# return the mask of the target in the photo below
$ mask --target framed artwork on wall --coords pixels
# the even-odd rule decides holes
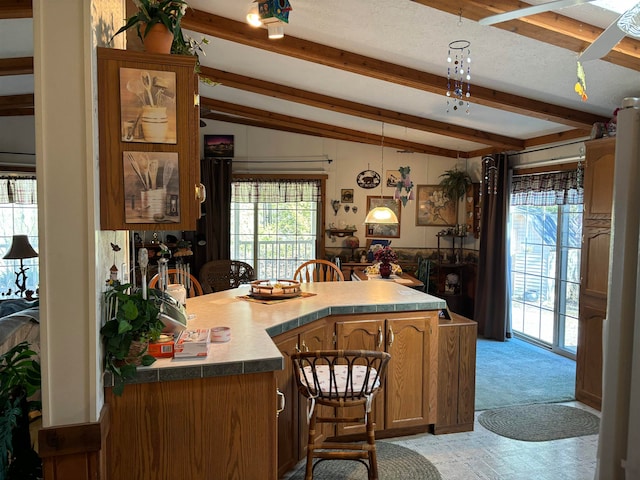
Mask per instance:
[[[395,199],[391,196],[367,196],[367,212],[376,207],[386,206],[392,210],[396,215],[398,219],[399,224],[366,224],[366,237],[387,238],[400,238],[401,206],[400,200]]]
[[[341,189],[341,202],[344,203],[353,203],[354,199],[354,189]]]
[[[454,226],[457,222],[457,202],[452,200],[445,196],[440,185],[417,185],[417,192],[416,219],[416,226]]]
[[[396,170],[387,170],[385,176],[386,178],[385,183],[386,181],[386,186],[391,188],[395,188],[398,182],[399,181],[400,181],[402,177],[400,171]]]
[[[234,135],[204,135],[204,154],[205,158],[232,158],[234,155]]]

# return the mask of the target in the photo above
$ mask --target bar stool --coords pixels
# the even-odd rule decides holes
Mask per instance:
[[[330,459],[343,459],[359,461],[367,467],[369,480],[378,479],[377,459],[375,437],[375,425],[371,413],[373,399],[383,383],[388,363],[391,356],[385,352],[358,350],[321,350],[309,352],[298,352],[291,355],[294,368],[294,375],[299,391],[307,400],[307,419],[309,426],[305,480],[313,480],[313,470],[318,463]],[[323,441],[315,442],[317,423],[356,423],[362,422],[366,427],[366,440],[362,442],[350,443]],[[338,408],[357,406],[363,407],[363,417],[350,417],[340,416]],[[333,417],[317,417],[317,405],[330,406],[335,413]],[[314,458],[320,458],[314,465]]]

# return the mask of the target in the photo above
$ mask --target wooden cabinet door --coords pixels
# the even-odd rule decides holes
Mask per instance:
[[[602,338],[604,323],[606,315],[606,309],[591,306],[580,297],[580,310],[577,357],[576,362],[576,399],[596,409],[601,409],[602,389],[602,377],[603,357]]]
[[[606,310],[606,300],[608,292],[608,281],[609,265],[610,243],[611,235],[610,228],[597,228],[584,226],[583,229],[583,241],[581,251],[581,281],[580,294],[604,300],[604,307]]]
[[[615,137],[610,138],[602,139],[586,142],[586,159],[584,173],[584,205],[583,216],[586,224],[590,220],[611,222],[613,191],[613,180],[615,153]]]
[[[385,323],[384,319],[378,319],[374,320],[337,321],[335,325],[336,339],[336,348],[346,350],[382,350],[384,347],[384,339]],[[376,424],[376,429],[384,429],[384,387],[376,394],[373,406],[373,413]],[[336,435],[342,435],[358,433],[364,433],[366,428],[361,424],[339,424],[336,430]],[[362,415],[362,407],[351,407],[340,413],[340,415],[356,417]]]
[[[385,390],[385,429],[431,424],[437,422],[437,364],[438,360],[437,327],[437,314],[433,313],[420,318],[404,318],[388,319],[386,323],[386,349],[391,355],[388,369]]]
[[[198,77],[195,71],[196,57],[188,55],[165,55],[98,47],[97,51],[98,67],[98,105],[100,154],[100,204],[101,226],[102,230],[196,230],[196,223],[200,215],[200,192],[199,130]],[[135,92],[138,84],[141,90],[146,79],[153,85],[144,93]]]
[[[275,343],[284,357],[284,370],[275,372],[276,376],[277,387],[285,396],[285,409],[279,414],[277,423],[278,453],[278,477],[282,476],[296,464],[299,458],[298,446],[299,442],[299,393],[292,373],[293,369],[290,355],[295,352],[298,346],[298,334],[288,335],[284,334],[277,338]]]
[[[312,324],[313,326],[303,331],[299,334],[299,343],[301,351],[310,351],[330,349],[332,348],[326,325],[324,321],[317,321]],[[302,395],[298,395],[299,407],[298,421],[299,425],[299,458],[305,457],[306,453],[308,441],[307,401]],[[333,435],[335,430],[331,424],[320,424],[320,428],[316,428],[316,436],[313,443],[321,442],[322,439]],[[317,416],[331,416],[330,407],[315,405],[318,410]]]

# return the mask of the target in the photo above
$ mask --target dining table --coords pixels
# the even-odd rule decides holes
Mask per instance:
[[[368,274],[361,270],[353,270],[351,276],[351,281],[366,281],[370,280],[383,281],[390,281],[413,288],[417,288],[420,289],[424,287],[424,283],[412,275],[405,272],[398,274],[391,274],[389,278],[383,278],[378,274]]]

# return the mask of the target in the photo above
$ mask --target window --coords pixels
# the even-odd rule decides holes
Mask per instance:
[[[24,177],[12,175],[0,176],[0,298],[11,297],[15,296],[16,287],[15,282],[20,260],[12,260],[1,258],[10,250],[13,235],[27,235],[33,248],[38,252],[38,216],[36,179],[32,176]],[[38,257],[24,259],[23,264],[27,271],[26,289],[37,291],[39,284],[39,268]]]
[[[512,326],[514,333],[544,344],[569,356],[575,355],[577,346],[582,222],[582,192],[580,171],[574,171],[549,174],[514,176],[509,214],[511,255],[510,261],[511,305]]]
[[[305,261],[316,258],[316,247],[322,191],[320,180],[284,180],[249,179],[233,181],[232,187],[230,241],[231,245],[231,258],[244,261],[255,267],[257,278],[270,279],[290,279],[299,265]]]

